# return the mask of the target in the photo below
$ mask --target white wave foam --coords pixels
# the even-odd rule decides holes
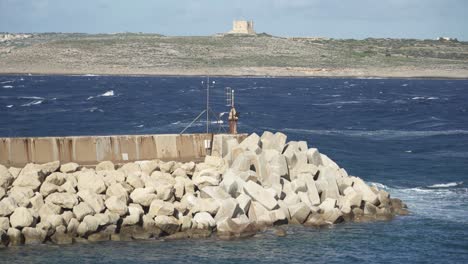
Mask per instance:
[[[141,125],[136,126],[137,128],[141,128],[145,126],[143,124]]]
[[[407,87],[409,85],[406,83],[401,85],[403,87]]]
[[[452,182],[448,183],[436,184],[428,186],[427,188],[446,188],[455,187],[463,185],[463,182]]]
[[[374,182],[369,182],[370,185],[378,188],[379,189],[388,189],[388,186],[385,185],[380,183]]]
[[[46,99],[42,97],[30,96],[26,96],[24,97],[19,97],[19,99],[25,99],[38,100],[42,100]]]
[[[0,82],[0,84],[6,84],[15,82],[13,81],[9,80],[11,81],[6,81]]]
[[[14,105],[8,105],[5,107],[10,108],[14,107],[12,106]]]
[[[394,130],[333,130],[319,130],[297,129],[285,128],[284,130],[288,132],[299,133],[303,134],[326,135],[338,135],[354,137],[362,137],[380,140],[383,139],[418,138],[436,136],[459,135],[468,135],[468,130],[440,130],[416,131]]]
[[[440,99],[439,97],[435,97],[433,96],[429,97],[419,96],[415,96],[417,97],[413,97],[412,100],[436,100]]]
[[[88,109],[87,110],[87,111],[92,113],[97,112],[101,112],[101,113],[105,111],[97,107],[93,107]]]
[[[96,97],[111,97],[115,95],[113,90],[108,90],[110,91],[106,91],[105,93],[97,95],[98,96],[90,96],[85,100],[90,100]]]
[[[91,74],[86,74],[82,76],[89,77],[97,77],[101,75]]]
[[[11,89],[15,87],[10,85],[6,85],[2,87],[5,89]]]
[[[32,101],[28,103],[21,105],[27,107],[29,106],[42,104],[41,103],[44,101],[42,100],[34,100],[36,101]]]
[[[463,223],[468,223],[468,188],[427,188],[417,187],[415,188],[391,188],[388,190],[392,197],[397,197],[404,201],[408,206],[413,216],[418,217]]]
[[[114,91],[112,90],[110,90],[100,95],[101,96],[107,97],[112,96],[114,96]]]

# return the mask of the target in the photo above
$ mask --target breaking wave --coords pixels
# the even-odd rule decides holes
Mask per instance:
[[[441,98],[438,97],[434,97],[430,96],[432,97],[417,96],[415,97],[413,97],[412,100],[437,100]]]
[[[448,188],[462,186],[463,184],[463,182],[452,182],[448,183],[436,184],[428,186],[427,188],[435,189],[436,188]]]
[[[14,86],[8,85],[4,85],[6,86],[1,86],[5,89],[10,89],[14,88]]]
[[[106,91],[105,93],[97,95],[96,97],[110,97],[114,96],[115,94],[113,90],[108,90],[110,91]],[[90,96],[86,99],[88,100],[92,100],[91,99],[95,98],[95,96]]]
[[[39,100],[43,100],[46,98],[34,96],[26,96],[24,97],[17,97],[20,99],[24,99]]]
[[[455,182],[435,184],[425,187],[404,188],[402,187],[390,187],[380,183],[370,182],[370,185],[387,191],[394,197],[403,200],[408,206],[408,208],[412,214],[417,217],[450,221],[461,223],[468,223],[468,188],[463,187],[463,182]]]
[[[43,100],[35,100],[33,101],[32,101],[28,103],[21,105],[22,106],[28,107],[29,106],[42,104]]]
[[[108,97],[111,96],[114,96],[114,91],[112,90],[110,90],[106,92],[98,96]]]

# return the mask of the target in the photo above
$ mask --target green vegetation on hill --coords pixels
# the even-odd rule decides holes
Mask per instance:
[[[186,37],[171,37],[154,34],[132,33],[106,34],[72,34],[51,33],[47,34],[36,34],[31,38],[0,43],[0,69],[4,72],[30,67],[46,67],[83,70],[104,68],[147,69],[182,69],[187,70],[203,68],[274,67],[299,67],[321,69],[412,67],[422,69],[468,69],[468,43],[431,40],[399,39],[380,39],[370,38],[362,40],[342,39],[284,38],[271,36],[265,33],[254,36],[238,36],[234,35]]]

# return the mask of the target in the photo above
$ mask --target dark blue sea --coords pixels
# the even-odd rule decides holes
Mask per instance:
[[[211,131],[224,131],[226,124],[214,121],[215,117],[228,110],[225,97],[226,86],[235,89],[237,109],[240,113],[239,131],[246,132],[280,131],[287,134],[290,140],[307,140],[311,146],[330,156],[352,175],[360,176],[369,183],[385,189],[408,204],[412,215],[397,218],[389,222],[361,223],[347,223],[324,229],[289,227],[287,237],[277,237],[268,232],[250,239],[234,241],[219,241],[214,239],[177,241],[115,242],[88,245],[19,247],[0,250],[0,262],[11,263],[206,263],[468,263],[468,80],[346,79],[308,78],[211,78],[215,83],[211,91],[211,105],[214,113],[210,125]],[[206,91],[201,82],[205,78],[157,77],[60,76],[0,76],[0,137],[130,134],[178,133],[205,108]],[[195,123],[187,132],[203,132],[207,121]]]

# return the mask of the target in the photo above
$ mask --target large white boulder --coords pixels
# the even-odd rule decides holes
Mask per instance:
[[[11,175],[11,174],[6,167],[0,164],[0,187],[2,187],[6,189],[13,183],[14,179],[13,175]]]
[[[311,148],[306,151],[307,160],[308,158],[308,163],[317,166],[323,165],[322,159],[320,154],[317,148]]]
[[[0,216],[7,216],[11,215],[17,206],[17,205],[16,201],[13,198],[7,197],[0,201]]]
[[[153,188],[137,188],[130,194],[130,198],[131,198],[133,202],[139,204],[143,206],[150,206],[151,202],[156,199],[157,199],[157,197]]]
[[[79,191],[88,190],[98,194],[105,192],[106,188],[106,186],[102,175],[94,173],[96,172],[92,170],[87,170],[85,171],[80,172],[77,174],[78,184],[78,189]]]
[[[301,224],[305,222],[307,219],[311,212],[310,208],[304,203],[302,202],[296,204],[288,206],[289,213],[291,218],[293,221],[294,222]]]
[[[111,170],[115,170],[115,165],[110,161],[103,161],[101,162],[97,165],[95,169],[96,171]]]
[[[206,212],[200,212],[195,214],[192,220],[192,228],[197,229],[210,229],[216,226],[216,222],[210,214]]]
[[[156,227],[157,227],[164,232],[168,234],[172,234],[178,231],[180,227],[180,224],[175,217],[171,216],[167,216],[161,215],[160,216],[156,216],[154,219]]]
[[[42,178],[43,178],[39,173],[38,171],[32,170],[31,171],[23,173],[23,170],[13,183],[13,186],[20,187],[27,187],[36,190],[40,187]]]
[[[10,217],[10,223],[13,228],[19,228],[28,227],[32,225],[34,221],[34,219],[31,213],[27,208],[23,207],[19,207],[15,209],[13,213]]]
[[[310,174],[300,174],[298,177],[303,180],[304,180],[305,183],[307,188],[307,193],[311,202],[313,205],[317,205],[320,204],[320,198],[319,193],[312,175]]]
[[[227,198],[229,199],[222,200],[220,203],[220,207],[215,217],[215,219],[217,222],[225,218],[234,218],[241,213],[241,209],[240,208],[237,200],[233,198]]]
[[[63,208],[70,209],[71,209],[78,204],[78,199],[76,194],[68,193],[51,193],[45,200],[45,202],[48,202],[59,206]]]
[[[71,173],[77,171],[77,170],[79,167],[78,163],[70,162],[69,163],[63,164],[60,167],[60,171],[64,173]]]
[[[95,213],[99,213],[103,211],[105,208],[104,202],[103,198],[99,195],[93,192],[88,189],[84,189],[86,190],[80,191],[78,192],[78,196],[85,202],[90,205],[93,209]]]
[[[193,207],[191,210],[192,213],[205,212],[207,212],[214,216],[215,215],[216,215],[220,207],[220,203],[216,200],[212,198],[208,198],[204,199],[200,198],[197,198],[194,203]]]
[[[9,192],[9,197],[14,199],[17,205],[21,207],[28,207],[30,203],[30,199],[34,194],[33,190],[28,187],[18,187],[14,186],[16,187],[11,188]]]
[[[269,210],[273,210],[273,209],[277,208],[278,204],[274,196],[270,192],[266,190],[261,186],[251,181],[248,181],[244,186],[244,190],[245,194],[249,195],[253,200],[258,202],[262,204],[263,206]]]
[[[252,133],[242,141],[239,145],[242,149],[247,150],[249,150],[255,152],[259,149],[260,138],[256,133]]]
[[[266,209],[263,205],[258,202],[254,201],[252,201],[250,206],[248,214],[248,218],[253,222],[258,222],[266,217],[269,217],[269,210]]]
[[[170,216],[174,215],[175,209],[174,205],[172,203],[161,200],[155,199],[157,200],[153,200],[151,204],[149,209],[148,214],[152,219],[156,216],[164,215],[166,216]]]
[[[251,200],[250,196],[247,195],[243,193],[240,194],[240,195],[236,197],[236,199],[239,205],[239,207],[245,215],[247,215],[249,210],[250,206],[252,200]]]
[[[128,201],[129,196],[126,189],[123,187],[121,183],[114,183],[107,188],[106,192],[106,196],[111,197],[111,196],[115,196],[120,198],[124,200],[125,202]]]
[[[121,216],[125,215],[128,211],[128,207],[127,206],[126,201],[124,198],[116,196],[112,196],[107,199],[106,198],[105,204],[109,211],[113,213],[115,213]]]
[[[378,197],[366,183],[361,179],[356,177],[355,179],[354,177],[354,182],[353,187],[356,192],[362,194],[362,200],[363,200],[370,203],[375,205],[376,204],[378,203]]]
[[[77,233],[81,236],[85,236],[96,231],[99,227],[100,220],[98,217],[90,215],[87,215],[79,225],[77,231]]]
[[[86,216],[89,215],[93,215],[95,212],[93,208],[88,204],[86,202],[82,202],[73,208],[73,212],[77,219],[80,221]]]
[[[218,200],[222,200],[227,199],[232,197],[222,188],[218,186],[207,186],[200,190],[200,197],[203,198],[212,198]]]
[[[60,168],[60,161],[54,161],[50,162],[40,165],[40,169],[41,171],[44,175],[48,175],[56,171]]]
[[[0,230],[2,230],[7,231],[10,227],[10,222],[8,217],[0,217]]]

